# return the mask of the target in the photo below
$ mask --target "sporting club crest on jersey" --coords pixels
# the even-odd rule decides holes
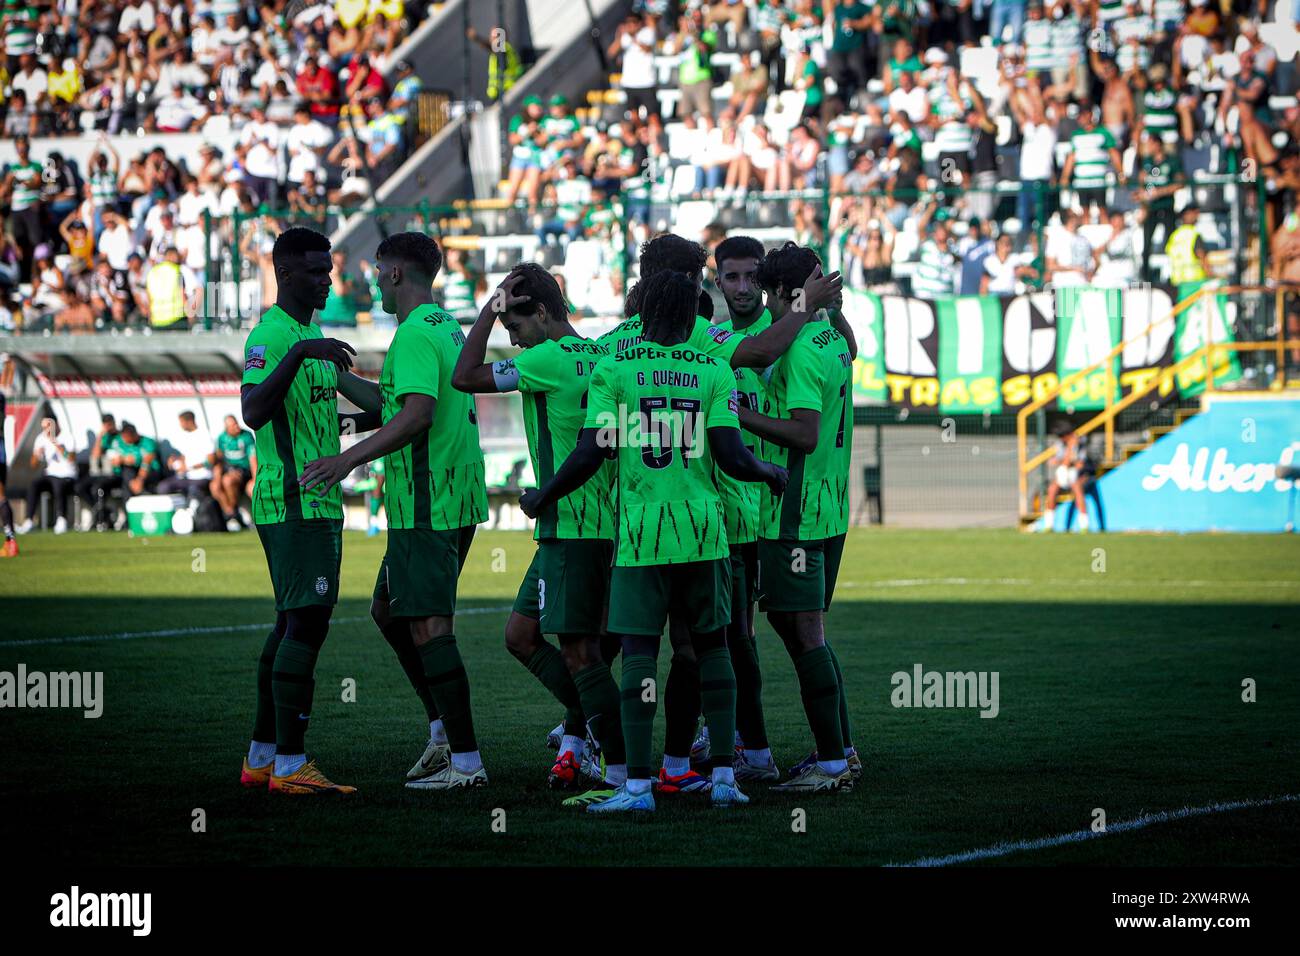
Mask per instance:
[[[247,351],[246,358],[245,370],[264,369],[266,365],[265,357],[266,349],[265,345],[251,346]]]
[[[328,581],[323,575],[317,578],[315,585],[316,594],[323,596],[328,592]]]

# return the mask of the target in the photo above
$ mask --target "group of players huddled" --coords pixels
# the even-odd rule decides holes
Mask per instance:
[[[854,336],[840,313],[841,277],[823,275],[815,252],[790,243],[769,253],[752,237],[729,237],[715,249],[716,279],[731,314],[718,322],[703,286],[707,254],[701,245],[671,234],[654,237],[641,249],[641,280],[627,293],[626,320],[595,341],[579,336],[555,277],[535,263],[518,264],[490,296],[466,337],[457,320],[434,303],[431,286],[444,261],[436,241],[418,232],[395,234],[382,241],[375,256],[383,307],[399,321],[377,385],[350,372],[354,350],[311,323],[330,289],[330,242],[314,231],[293,227],[278,237],[273,252],[278,298],[247,338],[242,391],[243,419],[255,430],[259,463],[251,505],[275,590],[277,619],[259,660],[255,724],[240,782],[284,794],[354,793],[356,788],[332,783],[304,752],[316,661],[338,596],[342,519],[341,479],[365,463],[383,458],[388,533],[370,612],[427,711],[431,739],[405,786],[431,790],[485,786],[488,779],[475,737],[470,685],[454,634],[457,580],[488,504],[474,393],[520,391],[530,455],[540,487],[523,492],[519,506],[535,520],[537,549],[506,625],[506,647],[565,708],[564,722],[547,738],[559,752],[548,780],[554,789],[580,791],[563,802],[596,814],[654,810],[654,794],[707,792],[714,807],[746,804],[737,782],[781,780],[766,737],[754,627],[756,600],[792,659],[816,749],[772,789],[796,793],[850,790],[862,767],[851,740],[843,674],[824,631],[848,526]],[[668,728],[663,765],[653,772],[652,727],[659,699],[656,662],[666,624],[673,654],[663,695]],[[486,363],[488,337],[498,320],[520,351],[513,359]],[[350,429],[370,435],[340,454],[340,433]],[[350,416],[337,411],[337,392],[362,411]],[[622,651],[620,680],[609,666]]]

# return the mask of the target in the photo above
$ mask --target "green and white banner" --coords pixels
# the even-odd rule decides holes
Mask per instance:
[[[1151,325],[1171,315],[1175,302],[1171,288],[1144,286],[1125,289],[1069,288],[1014,297],[952,296],[931,300],[846,290],[843,307],[859,341],[859,355],[854,368],[854,404],[883,405],[946,414],[1009,413],[1054,390],[1061,380],[1102,360],[1119,342],[1135,339],[1112,360],[1109,378],[1104,366],[1069,384],[1051,407],[1066,411],[1092,411],[1105,407],[1108,379],[1115,400],[1156,378],[1160,396],[1177,389],[1185,396],[1198,394],[1206,385],[1204,362],[1174,376],[1167,371],[1175,361],[1201,347],[1210,335],[1215,342],[1231,342],[1235,307],[1225,295],[1206,299],[1174,319]],[[1215,366],[1216,386],[1241,376],[1235,356],[1224,352]]]

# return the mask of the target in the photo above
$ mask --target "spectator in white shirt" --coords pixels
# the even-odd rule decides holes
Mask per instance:
[[[182,411],[179,416],[181,434],[170,442],[175,453],[168,458],[167,463],[170,474],[159,483],[157,489],[159,494],[184,494],[188,498],[200,498],[209,496],[215,458],[214,443],[206,431],[198,427],[194,411]]]
[[[904,113],[908,115],[914,125],[924,122],[931,111],[927,89],[916,84],[916,74],[910,71],[901,71],[899,77],[899,84],[889,95],[888,102],[891,122],[897,118],[897,114]]]
[[[129,0],[118,21],[118,28],[119,34],[125,36],[133,30],[138,30],[146,36],[154,30],[156,15],[153,4],[147,0]]]
[[[295,110],[294,125],[290,127],[286,135],[286,150],[288,157],[288,167],[287,178],[290,184],[299,185],[303,182],[305,174],[309,170],[323,172],[324,157],[334,138],[331,130],[323,122],[313,119],[309,106],[301,103]]]
[[[282,134],[280,128],[266,119],[264,110],[254,106],[250,111],[250,120],[241,130],[240,141],[248,150],[245,161],[246,183],[258,202],[275,202],[280,176],[278,153]]]
[[[105,256],[111,269],[118,273],[127,271],[129,257],[135,246],[133,234],[126,221],[120,214],[110,210],[104,210],[101,214],[104,228],[98,240],[98,252]]]
[[[41,432],[35,442],[30,464],[34,473],[43,467],[44,473],[31,481],[27,491],[27,519],[15,529],[22,535],[32,530],[38,511],[40,495],[46,491],[52,495],[56,518],[54,529],[55,534],[65,533],[68,527],[66,506],[77,477],[77,470],[72,451],[61,436],[58,422],[52,418],[43,418],[41,424]]]
[[[1035,277],[1037,272],[1032,266],[1032,256],[1027,253],[1013,253],[1013,240],[1009,234],[1003,233],[998,238],[995,245],[994,253],[983,260],[983,270],[985,275],[981,277],[980,295],[1012,296],[1016,294],[1018,280]]]
[[[1080,213],[1071,209],[1062,212],[1062,225],[1050,233],[1047,242],[1046,253],[1048,280],[1055,286],[1081,286],[1089,283],[1096,271],[1097,257],[1090,242],[1079,230],[1082,220]]]
[[[621,86],[627,97],[627,110],[635,115],[644,107],[648,115],[660,113],[655,93],[656,79],[654,60],[658,17],[648,13],[643,16],[634,12],[619,27],[616,36],[607,53],[612,58],[621,55]]]

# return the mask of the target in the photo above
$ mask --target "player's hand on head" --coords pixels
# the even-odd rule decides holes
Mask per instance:
[[[516,295],[514,291],[524,279],[523,273],[513,271],[501,281],[493,298],[493,307],[498,317],[515,306],[531,301],[531,296],[525,295]]]
[[[356,354],[356,350],[346,342],[333,338],[303,339],[299,344],[304,356],[308,358],[320,359],[333,362],[340,371],[351,369],[353,362],[353,358]]]
[[[842,277],[838,271],[824,276],[819,265],[804,283],[803,290],[809,312],[828,306],[842,294]]]
[[[534,488],[523,490],[519,500],[519,508],[531,519],[535,519],[540,511],[540,503],[541,493],[540,489]]]
[[[788,482],[789,477],[786,469],[777,465],[770,465],[769,472],[766,482],[770,490],[774,496],[779,496],[783,494]]]
[[[335,455],[314,460],[305,466],[299,477],[299,484],[305,490],[315,490],[319,493],[324,494],[341,481],[352,470],[344,455]]]

